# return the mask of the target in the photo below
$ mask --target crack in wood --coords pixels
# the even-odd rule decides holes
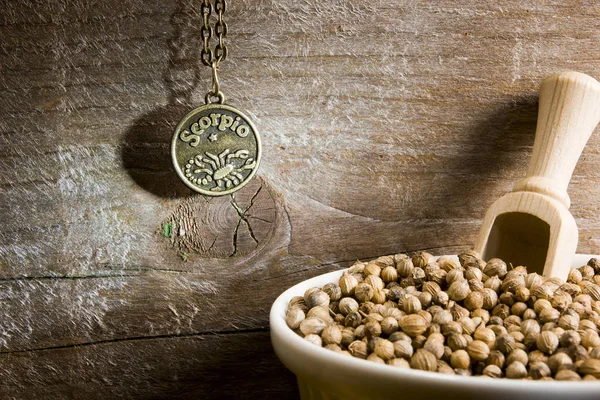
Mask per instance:
[[[141,336],[124,338],[110,339],[57,346],[56,346],[8,351],[0,351],[0,355],[18,354],[65,349],[73,349],[83,347],[100,345],[114,343],[133,342],[145,340],[168,339],[193,338],[195,337],[200,338],[207,336],[220,336],[242,334],[262,333],[269,332],[269,327],[260,327],[256,328],[235,330],[213,331],[196,332],[181,334],[170,334],[147,336]]]
[[[185,270],[167,268],[145,267],[133,267],[131,268],[115,268],[116,270],[129,271],[133,271],[144,272],[148,271],[153,272],[163,272],[175,274],[193,274],[193,272]],[[137,275],[133,275],[131,276],[135,276]]]
[[[258,246],[259,242],[255,235],[253,230],[248,220],[249,215],[246,215],[251,208],[254,204],[256,198],[262,189],[262,183],[258,189],[252,197],[249,205],[244,211],[235,201],[235,195],[230,196],[232,197],[231,204],[238,214],[238,220],[235,228],[233,234],[233,243],[234,249],[230,257],[235,257],[237,254],[237,247],[238,233],[240,225],[243,221],[245,223],[248,229],[249,233],[251,237]]]
[[[222,259],[238,259],[244,256],[250,256],[258,251],[268,243],[271,237],[277,221],[278,199],[263,178],[257,177],[238,192],[228,197],[216,197],[208,200],[201,196],[195,196],[184,199],[167,220],[162,222],[161,227],[157,232],[165,240],[162,227],[166,224],[172,224],[171,237],[167,239],[170,244],[184,260],[190,260],[197,255],[203,258]]]
[[[116,275],[112,274],[89,274],[91,275],[55,276],[28,276],[14,277],[0,278],[0,282],[26,281],[49,280],[72,280],[93,279],[114,278],[131,277],[135,277],[139,275],[131,274],[120,274]]]

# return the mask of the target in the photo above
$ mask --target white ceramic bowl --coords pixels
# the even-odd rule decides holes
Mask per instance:
[[[305,400],[370,399],[479,399],[483,400],[500,399],[600,399],[600,382],[592,381],[565,382],[553,381],[531,381],[458,376],[439,373],[397,368],[343,355],[316,346],[306,341],[294,332],[286,325],[285,316],[287,305],[292,297],[303,294],[306,289],[313,287],[321,287],[330,282],[337,282],[343,271],[336,271],[304,281],[292,287],[279,296],[272,306],[270,314],[271,340],[277,356],[297,377],[301,398]],[[578,267],[586,264],[589,259],[597,256],[577,254],[573,259],[572,267]]]

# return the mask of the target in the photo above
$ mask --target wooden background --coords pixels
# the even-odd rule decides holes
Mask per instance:
[[[1,0],[0,5],[0,379],[0,398],[45,399],[297,398],[295,379],[274,356],[269,339],[268,313],[271,303],[284,289],[307,278],[379,255],[425,249],[435,254],[458,252],[473,245],[485,209],[524,175],[533,143],[539,82],[546,76],[562,70],[577,70],[600,78],[600,5],[594,1],[524,1],[230,0],[227,14],[229,58],[221,67],[221,83],[230,103],[248,112],[263,135],[264,158],[256,179],[233,198],[208,199],[191,193],[178,181],[170,165],[169,144],[174,126],[190,108],[201,103],[209,86],[210,70],[199,63],[200,1],[109,0],[105,1],[47,0],[38,2]],[[580,232],[579,252],[598,253],[600,241],[600,134],[593,134],[576,169],[569,190]]]

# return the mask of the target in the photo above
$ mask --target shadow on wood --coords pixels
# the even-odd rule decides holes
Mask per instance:
[[[509,176],[517,177],[512,182],[518,181],[518,177],[524,176],[534,139],[537,115],[537,96],[521,96],[508,103],[494,107],[494,111],[488,115],[482,116],[481,120],[473,127],[469,127],[464,146],[465,150],[462,155],[453,158],[449,164],[439,167],[440,170],[446,169],[449,179],[442,189],[444,194],[435,199],[444,201],[429,210],[434,214],[439,214],[438,207],[460,210],[461,215],[478,215],[482,218],[487,207],[486,199],[493,197],[488,191],[499,191],[499,195],[513,189],[499,187],[498,182]],[[463,236],[476,237],[479,226],[472,232],[468,232]],[[441,211],[446,213],[445,218],[457,212]],[[435,204],[428,204],[428,208]]]
[[[193,195],[195,193],[182,183],[175,172],[171,159],[170,148],[171,139],[176,123],[191,109],[180,105],[167,105],[151,112],[136,120],[134,124],[126,133],[122,145],[121,154],[123,166],[132,179],[142,188],[160,197],[173,198]]]
[[[169,94],[169,104],[158,108],[138,118],[126,133],[122,145],[122,163],[127,172],[140,187],[158,196],[167,198],[182,197],[192,194],[191,190],[184,185],[177,176],[171,161],[170,145],[172,136],[177,123],[190,111],[195,107],[191,99],[203,75],[201,70],[202,64],[200,60],[201,36],[198,22],[198,10],[192,2],[179,1],[177,9],[171,17],[170,22],[174,32],[167,42],[169,50],[169,58],[166,63],[167,67],[163,75],[163,82]]]

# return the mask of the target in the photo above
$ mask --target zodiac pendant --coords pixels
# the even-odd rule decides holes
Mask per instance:
[[[230,194],[240,189],[252,179],[258,168],[261,157],[261,142],[258,132],[248,117],[233,107],[222,104],[212,103],[198,107],[186,115],[176,128],[172,140],[171,149],[172,159],[177,173],[181,180],[191,189],[204,195],[213,196],[218,196]]]

